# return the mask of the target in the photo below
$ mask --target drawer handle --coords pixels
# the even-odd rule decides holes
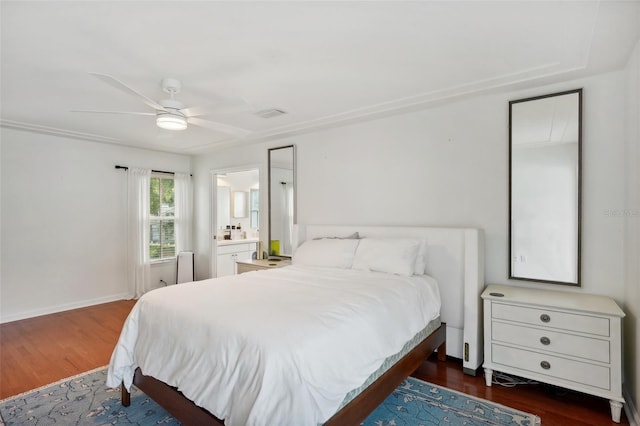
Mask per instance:
[[[547,337],[541,337],[540,340],[541,344],[545,345],[549,345],[551,343],[549,338]]]
[[[547,314],[541,314],[540,316],[540,320],[543,322],[547,323],[550,322],[551,319],[549,315]]]
[[[550,363],[546,361],[541,361],[540,364],[541,367],[546,370],[550,369],[551,367]]]

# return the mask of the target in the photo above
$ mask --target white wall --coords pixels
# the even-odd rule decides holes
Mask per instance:
[[[91,142],[2,128],[0,132],[1,188],[0,311],[0,323],[9,321],[123,298],[127,291],[126,268],[126,172],[114,168],[115,164],[185,172],[190,172],[190,157]],[[161,277],[169,283],[175,282],[175,263],[152,266],[152,285],[157,286]]]
[[[626,160],[626,203],[623,210],[624,214],[618,218],[625,221],[625,233],[626,237],[625,246],[626,253],[625,298],[623,309],[627,315],[624,321],[626,372],[625,377],[626,381],[625,387],[628,392],[627,403],[634,406],[635,423],[640,425],[640,417],[637,412],[640,407],[640,391],[638,387],[640,383],[640,327],[638,323],[640,316],[640,42],[638,42],[627,66],[627,92],[626,123],[627,132],[625,152]]]
[[[471,226],[484,229],[486,237],[486,282],[491,283],[507,283],[508,169],[508,100],[584,87],[583,214],[583,284],[581,289],[559,287],[563,289],[611,295],[620,302],[624,296],[624,222],[605,214],[624,204],[624,163],[624,117],[625,81],[621,71],[576,81],[528,90],[483,96],[408,114],[349,125],[253,146],[246,146],[196,158],[194,166],[198,175],[211,168],[266,161],[266,147],[296,144],[298,167],[298,219],[299,223]],[[205,235],[209,213],[208,182],[198,180],[197,235]],[[205,278],[207,268],[201,264],[206,258],[200,258],[199,278]],[[201,238],[198,243],[198,250],[206,250],[209,243]],[[558,290],[559,286],[541,285]],[[524,283],[512,281],[516,286]]]

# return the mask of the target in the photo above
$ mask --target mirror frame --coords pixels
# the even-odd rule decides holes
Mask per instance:
[[[285,149],[292,149],[293,181],[293,225],[297,224],[297,170],[296,149],[295,145],[291,145],[281,146],[268,149],[268,227],[268,235],[267,258],[291,258],[293,255],[281,255],[275,256],[270,254],[273,218],[272,217],[272,195],[271,191],[272,175],[272,152],[275,151]],[[292,236],[292,246],[293,244],[293,234]]]
[[[508,191],[509,215],[508,230],[508,278],[510,279],[543,283],[556,284],[572,286],[581,286],[581,253],[582,203],[582,117],[583,89],[581,88],[510,101],[509,102],[509,159],[508,170],[509,174]],[[519,103],[528,102],[571,94],[578,94],[578,120],[577,185],[577,202],[576,219],[577,223],[576,260],[576,281],[574,282],[514,276],[512,264],[513,254],[512,255],[513,243],[512,238],[513,204],[512,185],[513,163],[513,106]]]

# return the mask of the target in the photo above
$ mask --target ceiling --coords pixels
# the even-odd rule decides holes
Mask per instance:
[[[76,138],[186,154],[193,154],[424,108],[444,102],[493,91],[535,86],[623,68],[640,36],[640,1],[422,1],[333,2],[99,1],[4,1],[0,2],[1,30],[1,125]],[[156,102],[169,96],[161,90],[160,80],[168,77],[180,80],[183,88],[175,97],[188,107],[201,107],[210,112],[205,119],[252,131],[240,139],[223,132],[190,125],[185,131],[159,130],[153,116],[72,112],[76,110],[155,112],[138,98],[106,84],[90,72],[109,74]],[[277,108],[287,114],[262,119],[255,112]]]

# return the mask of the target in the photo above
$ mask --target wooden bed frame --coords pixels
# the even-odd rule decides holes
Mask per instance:
[[[438,328],[345,406],[327,421],[323,426],[333,426],[356,425],[363,421],[400,383],[412,373],[437,349],[437,355],[439,362],[446,359],[446,324],[442,323]],[[176,389],[150,376],[145,376],[138,367],[134,376],[133,384],[164,408],[185,426],[216,425],[224,426],[224,421],[219,419],[204,409],[195,404]],[[122,384],[122,403],[125,407],[130,405],[130,394]]]
[[[482,324],[480,295],[484,288],[483,249],[482,233],[479,229],[466,228],[396,227],[313,225],[301,226],[297,225],[294,234],[295,248],[304,240],[327,236],[349,235],[358,231],[361,237],[416,237],[425,238],[427,242],[427,273],[443,284],[441,288],[441,325],[420,343],[326,422],[325,426],[340,426],[360,423],[406,378],[437,350],[438,359],[443,360],[449,355],[463,360],[464,372],[473,375],[482,363]],[[137,367],[132,383],[185,425],[224,425],[224,421],[215,417],[208,411],[196,405],[176,389],[151,376],[147,376]],[[122,405],[130,406],[130,394],[122,385]]]

